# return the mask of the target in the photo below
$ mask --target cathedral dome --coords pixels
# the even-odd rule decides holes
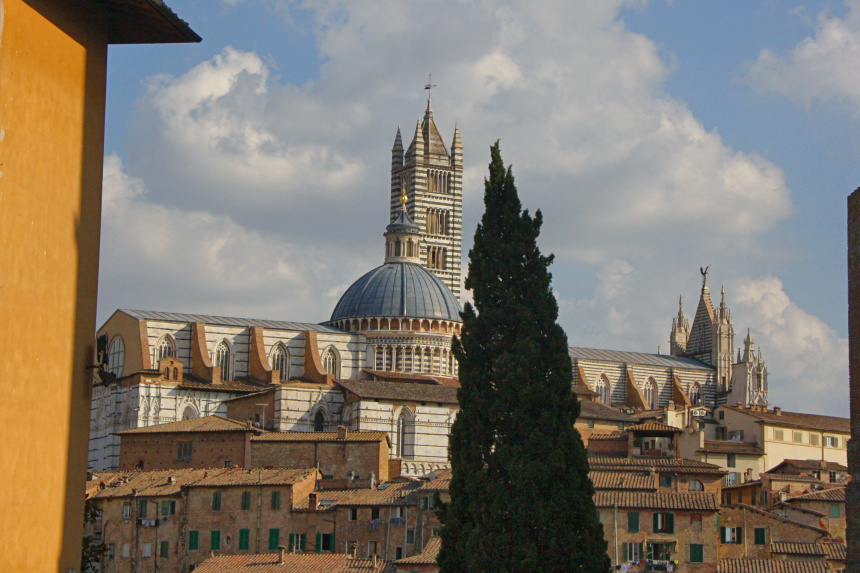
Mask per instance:
[[[350,286],[342,297],[333,311],[330,322],[346,319],[380,316],[385,317],[401,317],[435,319],[461,322],[459,314],[460,308],[459,303],[449,288],[434,274],[419,264],[408,262],[387,262],[381,266],[367,273]]]

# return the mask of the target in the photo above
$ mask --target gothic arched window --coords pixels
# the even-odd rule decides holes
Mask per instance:
[[[653,378],[649,378],[646,382],[644,386],[643,392],[645,397],[646,405],[651,409],[656,409],[657,405],[657,400],[656,385]]]
[[[162,358],[172,357],[176,357],[176,352],[175,343],[172,337],[168,335],[164,335],[159,340],[156,346],[156,365]]]
[[[338,377],[338,360],[333,348],[329,347],[324,352],[321,358],[324,370],[330,375],[336,378]]]
[[[412,437],[413,427],[412,422],[405,412],[402,412],[398,418],[397,425],[397,437],[396,456],[402,459],[407,459],[412,457]]]
[[[610,384],[607,378],[603,375],[601,375],[596,384],[596,390],[599,395],[599,400],[603,403],[609,405],[610,403]]]
[[[701,389],[698,383],[694,383],[690,388],[689,397],[692,405],[697,406],[701,405],[702,399],[701,393]]]
[[[117,336],[113,340],[110,345],[108,353],[108,371],[118,377],[122,376],[124,365],[124,343],[121,337]]]
[[[322,411],[318,411],[314,418],[314,432],[320,432],[324,431],[325,425],[325,417]]]
[[[282,343],[278,343],[272,349],[270,357],[271,368],[279,371],[281,380],[285,380],[289,379],[289,374],[290,364],[289,355],[287,350]]]
[[[231,351],[226,341],[222,341],[216,348],[214,354],[214,365],[221,368],[221,379],[228,381],[233,379],[232,372],[232,368]]]
[[[198,417],[198,413],[194,407],[189,405],[183,410],[182,419],[183,420],[193,419]]]

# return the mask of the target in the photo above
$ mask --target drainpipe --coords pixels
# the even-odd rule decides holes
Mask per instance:
[[[389,506],[388,519],[386,526],[386,551],[385,549],[386,560],[388,560],[388,554],[390,542],[391,523],[392,515],[392,508],[393,507]]]
[[[618,538],[617,515],[618,517],[617,510],[617,504],[613,504],[614,516],[614,548],[615,558],[614,565],[619,565],[618,558]]]

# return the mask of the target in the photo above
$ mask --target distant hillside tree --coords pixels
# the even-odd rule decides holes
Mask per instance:
[[[462,338],[454,340],[454,351],[459,363],[459,412],[451,431],[450,456],[453,473],[450,489],[451,500],[440,511],[442,548],[438,559],[441,573],[492,572],[566,572],[605,573],[611,569],[601,523],[592,499],[594,488],[589,478],[586,451],[574,423],[581,409],[571,389],[572,369],[565,333],[557,323],[558,307],[550,286],[552,256],[543,256],[536,244],[543,218],[539,209],[532,218],[521,206],[510,167],[505,169],[497,142],[491,149],[489,176],[485,181],[485,212],[475,234],[465,286],[472,291],[474,303],[464,305]]]

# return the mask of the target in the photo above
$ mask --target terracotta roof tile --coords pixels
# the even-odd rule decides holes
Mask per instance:
[[[273,432],[251,437],[252,441],[262,441],[267,442],[271,441],[286,442],[379,442],[388,439],[388,433],[379,431],[353,431],[347,432],[345,438],[338,438],[338,432],[311,432],[290,431],[286,432]]]
[[[776,542],[770,544],[771,553],[810,556],[825,556],[826,552],[821,544],[813,543],[785,542]]]
[[[648,423],[641,423],[627,427],[626,430],[630,432],[657,432],[676,433],[681,434],[682,430],[673,426],[657,422],[650,422]]]
[[[825,551],[828,560],[845,561],[847,558],[847,548],[845,543],[834,543],[823,543],[821,544]]]
[[[621,472],[591,471],[589,475],[595,488],[599,490],[604,489],[645,490],[649,490],[653,491],[657,489],[657,479],[656,474],[635,472]]]
[[[718,511],[719,505],[715,495],[710,493],[665,493],[634,491],[612,491],[598,490],[593,497],[596,508],[617,506],[625,508],[688,510]]]
[[[846,502],[846,496],[845,487],[835,487],[803,494],[793,496],[788,500],[789,502],[802,501],[813,501]]]
[[[726,474],[725,470],[716,465],[686,458],[628,457],[609,455],[589,454],[589,466],[594,471],[667,471],[672,470],[684,473],[720,474]]]
[[[236,431],[240,432],[249,431],[259,432],[259,430],[248,428],[246,424],[241,422],[216,415],[212,415],[203,417],[136,428],[116,432],[117,435],[140,434],[167,433],[202,432],[223,432]]]
[[[759,411],[731,406],[725,406],[726,409],[746,414],[772,425],[807,428],[816,430],[850,434],[850,420],[847,418],[781,411],[778,415],[773,410]]]
[[[396,564],[427,565],[436,565],[438,554],[441,548],[441,538],[434,535],[428,542],[421,553],[395,561]]]
[[[457,388],[438,385],[415,383],[360,380],[343,380],[336,383],[338,385],[362,398],[369,399],[383,399],[400,401],[433,402],[447,404],[457,404]]]
[[[764,472],[758,475],[764,476],[773,481],[788,481],[812,483],[820,483],[819,479],[812,476],[804,475],[795,475]]]
[[[762,559],[740,559],[721,559],[717,569],[717,573],[829,573],[829,568],[826,562]]]
[[[731,504],[733,505],[723,507],[723,511],[733,511],[744,510],[748,512],[752,512],[775,520],[794,525],[794,526],[804,528],[815,530],[825,535],[830,535],[827,530],[804,523],[781,516],[773,512],[762,509],[758,507],[745,504]]]
[[[785,459],[776,466],[770,469],[769,472],[774,473],[779,473],[775,470],[784,466],[793,466],[799,469],[806,470],[842,471],[844,472],[848,471],[847,466],[831,461],[824,461],[811,459],[809,460]]]
[[[421,485],[416,480],[407,482],[389,482],[381,484],[373,489],[323,490],[316,492],[317,500],[319,509],[337,506],[386,506],[415,505],[418,501],[413,493]],[[300,501],[296,507],[302,507]],[[303,506],[307,506],[306,498]]]
[[[198,573],[393,573],[397,570],[392,563],[380,560],[364,559],[353,559],[347,554],[319,554],[285,553],[283,565],[278,563],[278,553],[268,554],[238,555],[209,557],[194,569]]]
[[[594,401],[580,401],[581,412],[579,417],[585,419],[605,420],[619,422],[635,423],[636,419],[615,409],[600,402]]]
[[[95,473],[93,482],[97,479],[106,485],[91,493],[93,498],[111,498],[133,496],[156,497],[178,495],[182,487],[258,485],[262,479],[262,485],[291,485],[314,474],[317,468],[299,469],[264,469],[216,468],[214,469],[177,469]]]
[[[721,440],[706,440],[703,448],[697,450],[697,452],[708,453],[729,453],[751,455],[759,456],[764,455],[764,451],[755,444]]]
[[[614,440],[627,440],[627,432],[618,430],[620,431],[606,432],[600,432],[592,433],[587,440],[591,441]]]
[[[385,381],[408,381],[421,382],[457,388],[459,388],[460,384],[457,378],[431,374],[427,373],[412,373],[392,372],[369,369],[363,369],[366,373],[375,378]]]

